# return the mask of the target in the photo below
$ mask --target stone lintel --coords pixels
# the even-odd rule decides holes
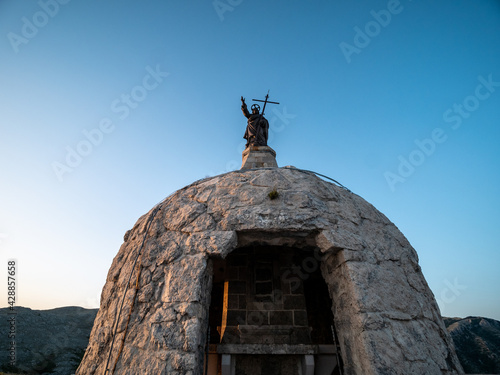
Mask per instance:
[[[271,147],[267,146],[253,146],[250,145],[243,151],[242,156],[242,163],[241,170],[247,169],[266,168],[277,168],[278,166],[276,160],[276,153]]]
[[[277,344],[219,344],[217,345],[210,345],[210,352],[221,354],[238,354],[261,355],[299,355],[328,354],[336,354],[335,345],[305,345],[301,344],[299,345]]]

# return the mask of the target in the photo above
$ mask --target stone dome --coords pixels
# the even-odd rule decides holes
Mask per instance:
[[[332,314],[345,374],[453,374],[462,372],[450,338],[445,328],[436,302],[420,269],[416,252],[394,224],[364,199],[311,173],[290,167],[242,170],[200,180],[177,191],[139,219],[132,229],[125,234],[124,241],[110,268],[101,298],[101,305],[92,330],[88,347],[77,374],[104,374],[107,362],[108,374],[125,374],[204,374],[212,288],[215,283],[218,264],[240,249],[291,249],[305,254],[301,265],[304,275],[315,267],[326,284]],[[116,333],[113,338],[114,321],[118,319]]]

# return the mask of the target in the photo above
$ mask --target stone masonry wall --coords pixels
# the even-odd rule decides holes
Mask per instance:
[[[207,328],[207,319],[212,281],[211,258],[224,258],[235,249],[255,243],[272,246],[317,247],[322,255],[321,270],[333,301],[332,310],[341,347],[346,374],[456,374],[462,372],[450,338],[441,319],[438,307],[418,265],[417,254],[399,230],[382,214],[360,197],[310,174],[289,168],[271,168],[233,172],[199,181],[178,191],[164,201],[149,229],[142,255],[139,259],[141,269],[136,299],[134,290],[138,269],[134,272],[120,320],[109,369],[116,363],[115,374],[146,374],[201,375]],[[111,345],[113,324],[133,263],[141,244],[150,212],[139,219],[134,228],[125,234],[124,243],[113,261],[102,293],[100,309],[95,321],[85,356],[78,370],[77,375],[104,374],[106,361]],[[130,319],[122,351],[118,357],[129,315]],[[274,188],[280,196],[272,201],[268,195]]]
[[[311,344],[310,330],[308,325],[303,283],[300,278],[294,277],[289,279],[285,277],[293,267],[298,267],[293,261],[294,253],[292,249],[267,247],[254,249],[251,247],[232,252],[226,259],[224,278],[228,285],[227,327],[221,340],[213,343],[232,344]]]

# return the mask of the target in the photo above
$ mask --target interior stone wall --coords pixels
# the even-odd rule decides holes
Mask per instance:
[[[122,247],[113,261],[101,297],[101,306],[95,321],[86,353],[78,370],[77,375],[104,374],[106,361],[111,348],[113,325],[130,273],[134,284],[139,270],[133,270],[132,265],[146,234],[146,242],[138,262],[140,269],[137,294],[133,285],[127,293],[124,308],[119,320],[111,361],[116,364],[115,374],[141,374],[202,375],[202,362],[205,351],[212,280],[211,258],[224,258],[235,249],[254,243],[271,246],[312,247],[320,250],[311,255],[310,262],[319,265],[328,286],[346,374],[457,374],[462,372],[451,341],[442,321],[437,304],[421,272],[416,252],[396,227],[382,214],[360,197],[310,174],[285,167],[234,172],[199,181],[178,191],[161,204],[157,215],[146,233],[147,224],[150,213],[140,218],[132,230],[126,233]],[[279,193],[278,199],[269,199],[271,189]],[[307,272],[308,263],[303,263],[303,271]]]
[[[298,255],[295,249],[279,247],[249,247],[235,250],[223,261],[214,260],[215,267],[224,270],[224,274],[219,276],[227,285],[227,309],[226,324],[220,344],[311,344],[311,339],[308,324],[303,282],[299,277],[293,275],[293,269],[299,266],[293,261]],[[221,325],[222,319],[217,324]],[[217,307],[212,303],[213,308]]]

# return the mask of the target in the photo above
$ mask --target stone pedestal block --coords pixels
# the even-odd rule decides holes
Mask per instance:
[[[276,152],[271,148],[267,146],[249,146],[243,151],[242,156],[242,164],[241,169],[251,169],[271,167],[278,167],[276,160]]]

